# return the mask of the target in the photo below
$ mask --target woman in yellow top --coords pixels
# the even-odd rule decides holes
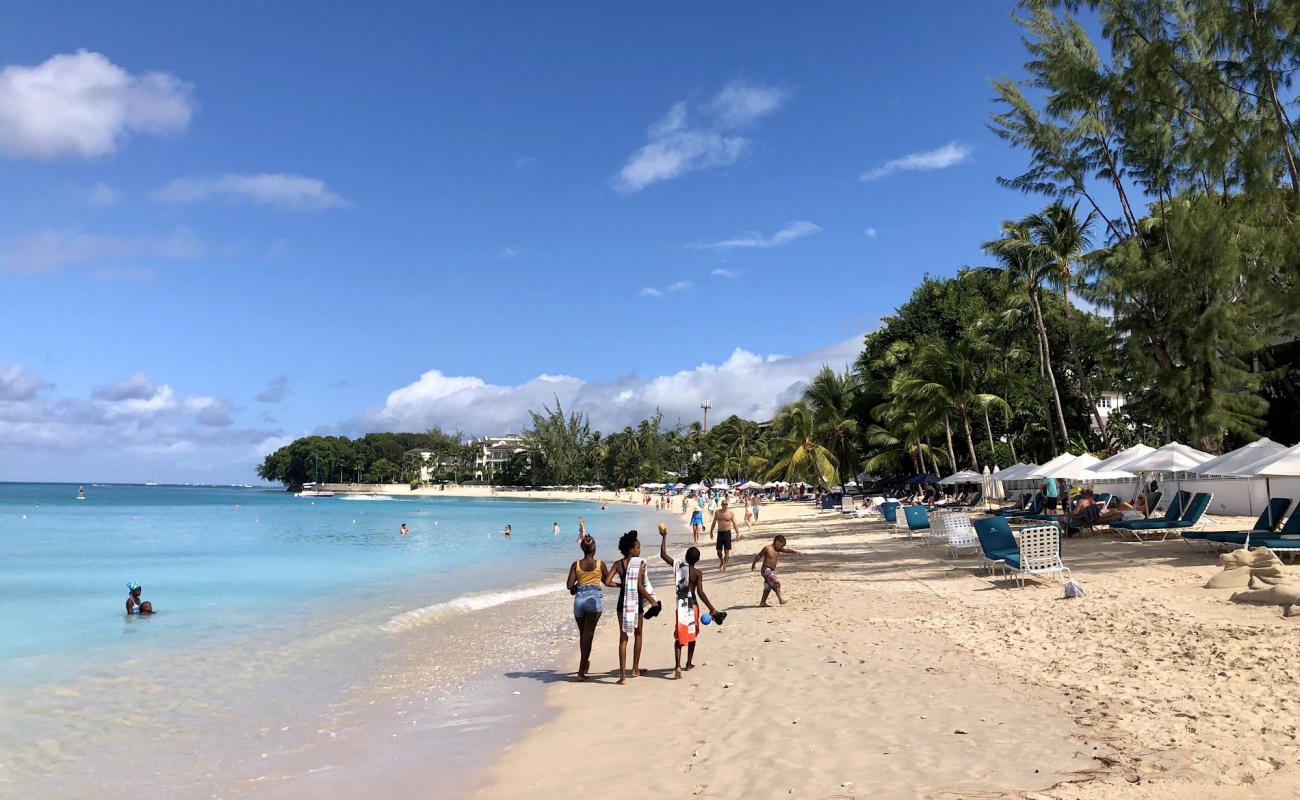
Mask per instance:
[[[580,635],[580,664],[577,674],[577,680],[582,681],[586,679],[590,668],[590,654],[597,625],[603,610],[602,586],[608,575],[608,566],[595,558],[596,542],[590,535],[583,535],[579,542],[584,557],[571,565],[566,586],[574,597],[574,614]]]

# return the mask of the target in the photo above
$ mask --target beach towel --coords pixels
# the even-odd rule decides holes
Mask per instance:
[[[685,645],[695,641],[699,628],[700,612],[690,587],[690,565],[683,561],[675,560],[673,565],[676,587],[676,640],[678,644]]]
[[[641,603],[638,588],[644,560],[638,557],[628,559],[622,581],[621,623],[623,632],[629,635],[635,634],[641,612]]]

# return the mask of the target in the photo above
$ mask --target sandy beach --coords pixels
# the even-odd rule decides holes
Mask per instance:
[[[1193,552],[1184,542],[1120,543],[1111,536],[1066,541],[1064,559],[1087,589],[1086,598],[1067,601],[1053,579],[1020,588],[982,573],[968,556],[955,562],[879,523],[850,520],[805,506],[764,506],[764,522],[738,541],[730,572],[719,575],[709,547],[702,562],[713,603],[733,611],[724,625],[704,628],[694,670],[673,682],[671,633],[663,618],[647,623],[642,677],[617,687],[617,631],[611,613],[603,617],[593,653],[593,681],[573,684],[577,640],[571,623],[560,631],[559,660],[521,675],[545,690],[546,713],[483,772],[475,797],[545,800],[608,790],[611,779],[645,797],[970,797],[1101,798],[1294,797],[1298,780],[1297,716],[1291,674],[1300,650],[1296,619],[1284,619],[1279,607],[1233,605],[1225,592],[1199,588],[1219,569],[1213,556]],[[757,609],[762,580],[748,569],[753,554],[777,532],[808,555],[781,560],[788,605]],[[673,551],[685,548],[680,518],[674,514]],[[1215,525],[1235,529],[1250,520],[1220,517]]]

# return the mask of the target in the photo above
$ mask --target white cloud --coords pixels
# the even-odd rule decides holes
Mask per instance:
[[[715,277],[726,278],[731,279],[739,276],[740,272],[729,268],[719,267],[712,270],[710,274]]]
[[[97,182],[85,190],[85,200],[87,204],[98,207],[108,207],[120,202],[123,196],[121,192],[102,182]]]
[[[630,156],[613,181],[615,188],[624,193],[634,193],[658,182],[675,178],[692,171],[729,166],[744,157],[752,147],[752,142],[735,131],[777,110],[786,99],[783,90],[733,82],[725,87],[701,110],[702,124],[690,125],[688,105],[684,100],[674,104],[663,118],[653,123],[648,130],[648,143]]]
[[[538,159],[535,157],[528,156],[515,159],[514,164],[515,167],[518,171],[523,172],[528,170],[536,164]]]
[[[60,230],[46,229],[19,241],[15,246],[0,252],[0,274],[42,273],[55,270],[64,266],[90,263],[107,260],[189,260],[201,257],[205,248],[189,230],[180,227],[168,235],[160,237],[128,237],[90,234],[75,230]]]
[[[726,240],[710,243],[695,243],[687,246],[694,249],[768,248],[788,243],[817,233],[822,230],[820,226],[808,221],[795,220],[771,235],[766,237],[757,232],[748,231]]]
[[[643,287],[638,291],[638,295],[644,297],[651,297],[656,298],[661,297],[663,293],[659,289],[652,287]]]
[[[252,483],[256,456],[248,451],[254,444],[283,435],[282,431],[248,428],[235,424],[235,408],[225,400],[205,394],[183,395],[168,385],[158,383],[141,371],[96,389],[87,397],[56,396],[45,382],[21,365],[0,365],[0,480],[66,480],[91,479],[114,480],[188,480],[200,478]],[[202,458],[181,457],[200,452]]]
[[[972,151],[970,146],[957,141],[953,141],[933,150],[908,154],[888,161],[863,173],[860,177],[860,181],[872,181],[900,171],[929,171],[947,168],[968,161]]]
[[[230,174],[207,178],[186,177],[174,179],[152,194],[155,201],[170,203],[189,203],[213,199],[222,200],[228,203],[244,203],[290,211],[303,211],[350,207],[352,203],[330,190],[322,180],[293,174],[278,173]]]
[[[254,399],[260,402],[268,404],[275,404],[281,402],[285,396],[287,392],[289,380],[286,375],[279,375],[269,380],[267,385]]]
[[[864,232],[864,233],[867,238],[876,238],[878,231],[873,227],[867,227]]]
[[[668,290],[670,292],[676,292],[688,290],[694,287],[694,282],[689,280],[680,280],[682,281],[677,281],[669,285]]]
[[[31,400],[43,389],[47,387],[46,383],[37,376],[27,371],[23,364],[11,363],[9,364],[0,364],[0,402],[15,402]]]
[[[744,82],[736,81],[726,85],[712,101],[712,110],[720,124],[732,127],[741,127],[749,124],[761,117],[774,112],[780,108],[787,96],[784,90],[773,87],[755,86]]]
[[[498,257],[502,259],[509,259],[519,255],[519,250],[513,247],[502,247],[498,252]]]
[[[0,71],[0,153],[19,158],[51,159],[63,156],[97,157],[117,151],[133,133],[166,134],[184,130],[195,111],[190,86],[168,73],[152,72],[132,75],[99,53],[82,50],[75,53],[55,55],[36,66],[10,65]]]
[[[859,356],[862,338],[856,337],[796,357],[763,356],[738,348],[721,364],[704,364],[669,375],[647,379],[632,375],[605,382],[588,382],[576,377],[543,375],[516,386],[493,385],[480,378],[447,376],[436,370],[426,372],[418,380],[389,394],[385,404],[354,423],[362,430],[422,430],[436,424],[446,429],[461,429],[474,436],[521,429],[528,423],[528,411],[552,405],[557,397],[565,408],[589,413],[594,427],[607,433],[633,423],[661,409],[669,423],[697,420],[701,400],[710,400],[716,420],[734,414],[757,420],[769,419],[780,405],[793,399],[824,363],[841,370]]]

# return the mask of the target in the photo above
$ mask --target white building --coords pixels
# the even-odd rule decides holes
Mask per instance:
[[[506,434],[501,436],[490,436],[474,442],[478,447],[479,452],[476,456],[475,465],[476,471],[475,476],[476,480],[483,480],[500,472],[512,456],[525,450],[524,438],[516,434]]]
[[[1108,422],[1109,415],[1114,411],[1124,406],[1126,398],[1122,393],[1114,391],[1107,390],[1101,392],[1098,398],[1096,407],[1098,414],[1104,422]],[[1091,419],[1089,424],[1094,433],[1099,433],[1095,419]]]

